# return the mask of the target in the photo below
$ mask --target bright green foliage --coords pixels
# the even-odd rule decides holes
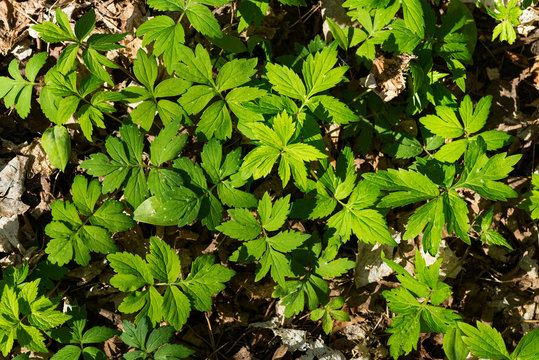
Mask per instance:
[[[153,166],[145,165],[142,160],[144,146],[143,141],[143,136],[137,127],[132,124],[124,124],[120,129],[120,138],[109,136],[106,140],[105,146],[110,157],[102,153],[93,154],[81,164],[82,168],[87,169],[89,174],[95,176],[104,176],[103,187],[103,193],[110,193],[122,187],[127,202],[134,208],[140,205],[146,198],[150,189],[152,194],[159,193],[161,188],[171,184],[182,183],[181,177],[175,172],[162,167],[162,164],[176,158],[184,147],[187,139],[187,135],[178,133],[181,126],[180,122],[181,118],[177,118],[165,126],[150,145],[150,159]],[[151,168],[148,174],[146,176],[146,169]]]
[[[63,324],[71,317],[55,309],[58,306],[41,293],[39,287],[40,279],[27,282],[25,281],[28,274],[28,264],[26,263],[19,268],[11,268],[3,272],[3,279],[0,283],[1,298],[0,303],[0,351],[3,356],[7,356],[13,348],[15,340],[22,346],[30,350],[44,353],[48,352],[44,342],[45,338],[42,332]]]
[[[111,253],[118,250],[111,236],[113,232],[125,231],[136,224],[128,215],[123,213],[124,207],[123,203],[112,199],[107,199],[96,209],[96,205],[102,194],[102,189],[98,180],[89,181],[83,176],[77,175],[72,186],[73,202],[60,200],[54,201],[51,206],[53,219],[45,228],[45,233],[52,238],[48,243],[45,252],[49,255],[48,259],[53,263],[63,265],[74,259],[78,264],[86,266],[90,260],[90,252]]]
[[[269,271],[274,280],[281,285],[285,283],[285,277],[293,275],[290,264],[290,253],[304,243],[311,236],[292,230],[282,231],[273,236],[268,235],[269,232],[277,231],[282,228],[290,211],[290,196],[276,200],[273,205],[267,192],[258,203],[257,218],[249,209],[243,208],[227,210],[232,220],[219,225],[216,229],[228,236],[246,242],[230,256],[230,260],[244,263],[248,263],[258,260],[255,281],[260,281]]]
[[[278,172],[284,188],[287,184],[292,174],[300,186],[305,186],[307,179],[307,167],[305,162],[313,161],[327,157],[327,156],[311,145],[300,142],[298,138],[294,136],[296,132],[296,124],[289,115],[283,112],[273,118],[273,129],[262,123],[255,123],[251,124],[254,135],[253,139],[259,141],[260,145],[249,153],[245,158],[241,170],[257,179],[266,176],[272,171],[274,165],[279,161]]]
[[[500,233],[490,228],[493,222],[493,206],[483,215],[477,217],[476,224],[473,229],[480,233],[480,238],[483,244],[487,243],[490,245],[499,245],[504,246],[513,251],[513,249]]]
[[[355,262],[345,258],[336,258],[339,249],[339,245],[332,241],[323,251],[320,238],[315,234],[303,244],[291,253],[290,267],[293,274],[292,279],[286,280],[285,284],[279,284],[275,289],[273,296],[281,299],[281,305],[285,306],[284,314],[287,318],[298,314],[304,310],[306,301],[308,309],[312,311],[320,305],[326,305],[330,302],[329,292],[330,294],[329,284],[324,278],[335,278],[343,275],[355,266]]]
[[[241,162],[241,149],[237,149],[227,154],[223,162],[222,155],[222,147],[217,140],[213,139],[205,145],[201,155],[202,159],[201,165],[195,164],[188,158],[182,158],[175,160],[172,169],[151,170],[148,179],[148,184],[153,195],[137,207],[134,214],[135,220],[157,225],[170,225],[185,226],[199,218],[202,224],[212,231],[221,223],[223,208],[221,203],[239,207],[251,207],[256,206],[256,200],[253,195],[237,189],[246,183],[246,179],[238,173]],[[214,186],[208,187],[208,179]],[[218,198],[213,194],[216,187]],[[155,149],[160,149],[156,144]]]
[[[180,330],[187,320],[192,309],[203,311],[211,311],[212,295],[216,294],[225,288],[224,284],[234,275],[234,271],[214,263],[215,259],[212,255],[200,256],[193,261],[190,274],[186,277],[181,276],[181,264],[178,256],[172,248],[161,239],[152,236],[150,240],[150,252],[144,261],[140,256],[125,252],[111,254],[106,256],[116,273],[110,280],[111,285],[128,294],[118,308],[121,312],[128,313],[138,312],[136,319],[137,323],[147,315],[153,324],[165,320],[177,330]],[[165,288],[164,295],[159,292],[157,288]]]
[[[349,8],[348,15],[354,20],[358,21],[364,28],[348,31],[349,35],[351,31],[351,40],[346,47],[353,47],[360,44],[356,51],[356,54],[360,60],[369,66],[376,57],[376,50],[375,46],[383,43],[389,34],[388,32],[383,30],[391,21],[400,8],[400,2],[396,0],[386,1],[374,10],[374,19],[369,13],[371,8],[361,1],[353,0],[349,0],[343,3],[343,6]],[[405,0],[403,6],[406,25],[412,36],[422,38],[423,36],[413,35],[416,32],[422,33],[424,25],[423,20],[423,15],[419,0]]]
[[[493,30],[492,41],[499,37],[501,41],[506,41],[510,44],[513,44],[516,39],[516,33],[513,26],[519,24],[519,18],[523,11],[518,7],[517,0],[509,0],[506,7],[502,1],[494,1],[495,10],[491,10],[488,6],[484,6],[490,16],[495,19],[501,21]]]
[[[513,166],[519,161],[522,156],[521,154],[506,156],[506,153],[499,153],[489,158],[486,156],[487,145],[480,136],[478,139],[470,143],[464,159],[464,169],[458,182],[452,188],[467,188],[476,192],[484,198],[492,200],[506,200],[507,198],[516,197],[517,193],[509,186],[496,181],[506,178],[513,169]]]
[[[539,174],[532,174],[531,185],[531,191],[525,194],[524,195],[525,201],[519,207],[529,212],[532,219],[539,219]]]
[[[157,111],[164,125],[168,124],[174,119],[182,115],[182,108],[175,102],[161,98],[178,96],[183,93],[190,87],[191,83],[177,78],[169,78],[162,81],[155,85],[158,74],[158,67],[154,56],[149,56],[140,48],[133,64],[133,71],[137,79],[144,88],[138,87],[129,87],[122,91],[128,97],[131,102],[141,102],[130,114],[132,120],[135,124],[139,124],[142,129],[149,131],[153,123],[156,111]]]
[[[19,71],[19,64],[17,60],[13,58],[8,67],[8,71],[11,78],[0,76],[0,99],[4,98],[4,103],[7,108],[15,105],[15,109],[21,118],[26,118],[30,112],[32,99],[32,90],[35,85],[38,85],[35,80],[38,73],[45,63],[47,59],[47,53],[41,52],[31,57],[26,66],[25,72],[26,80]]]
[[[466,203],[456,190],[460,188],[467,188],[476,192],[483,197],[492,200],[504,200],[509,197],[516,197],[517,193],[507,185],[497,181],[506,177],[521,156],[517,155],[508,156],[504,153],[497,154],[489,159],[486,154],[486,144],[480,136],[475,140],[470,140],[465,155],[464,166],[460,174],[460,178],[455,182],[457,167],[432,160],[418,159],[414,167],[420,171],[408,170],[390,170],[364,174],[365,179],[390,193],[382,198],[378,206],[391,208],[410,204],[418,201],[429,200],[426,204],[418,208],[409,219],[404,236],[405,240],[414,238],[423,232],[423,243],[424,251],[436,255],[445,224],[449,233],[453,232],[466,243],[470,244],[469,233],[468,207]],[[499,240],[490,239],[492,243],[507,245]]]
[[[419,251],[416,251],[415,260],[415,278],[401,266],[394,262],[385,258],[382,252],[382,260],[397,273],[397,278],[402,286],[392,290],[387,290],[383,292],[390,310],[397,315],[392,319],[391,327],[387,330],[391,335],[388,341],[391,356],[396,359],[401,355],[410,353],[411,350],[417,348],[420,332],[430,332],[445,333],[456,326],[460,316],[451,310],[437,306],[450,297],[452,292],[450,286],[438,281],[440,265],[443,259],[438,259],[434,264],[427,266]]]
[[[314,54],[309,54],[303,63],[302,68],[303,82],[300,78],[293,70],[287,67],[270,63],[266,64],[267,76],[275,91],[282,95],[301,101],[304,105],[310,102],[315,103],[319,101],[312,96],[334,87],[344,79],[344,74],[348,69],[347,65],[334,68],[337,61],[337,44],[335,43]]]
[[[62,125],[66,123],[72,115],[76,114],[78,122],[85,137],[91,142],[94,125],[100,128],[105,128],[104,115],[109,115],[115,111],[115,107],[108,102],[121,100],[125,97],[121,93],[106,91],[96,91],[104,82],[93,75],[85,76],[77,85],[77,76],[75,72],[71,71],[65,74],[59,71],[58,65],[48,71],[45,77],[45,85],[40,94],[40,105],[45,115],[53,122],[58,125]],[[85,99],[92,94],[90,100]]]
[[[124,191],[124,195],[128,204],[135,208],[146,198],[148,191],[145,173],[142,160],[143,144],[143,135],[135,125],[131,124],[127,124],[120,127],[120,138],[111,136],[107,137],[105,145],[110,158],[106,155],[102,153],[91,154],[90,159],[84,161],[81,165],[81,167],[88,170],[88,174],[97,177],[104,176],[103,187],[104,194],[110,193],[122,187]]]
[[[452,163],[458,160],[464,153],[470,141],[474,140],[481,135],[487,146],[487,150],[497,150],[511,142],[512,136],[502,131],[490,130],[474,136],[470,134],[477,133],[486,124],[493,97],[489,96],[481,98],[474,109],[470,96],[466,95],[460,104],[458,111],[460,122],[455,111],[450,106],[437,106],[436,111],[437,115],[430,115],[420,118],[420,122],[430,131],[435,135],[448,139],[454,139],[465,136],[465,138],[452,141],[444,145],[436,152],[434,156],[437,160]]]
[[[449,360],[464,360],[469,356],[469,351],[467,346],[463,340],[463,334],[461,330],[457,327],[455,327],[446,332],[443,337],[443,346],[444,352],[448,359]]]
[[[341,321],[350,321],[350,318],[347,313],[339,309],[343,307],[345,299],[342,297],[336,297],[329,303],[320,308],[311,311],[310,317],[312,321],[317,321],[322,319],[322,327],[325,333],[329,334],[333,326],[333,319]]]
[[[199,84],[190,87],[178,101],[184,110],[190,115],[195,115],[203,111],[197,126],[197,134],[203,135],[207,139],[215,138],[223,140],[231,137],[233,128],[232,120],[230,113],[234,114],[238,117],[242,116],[243,103],[256,99],[263,95],[265,91],[255,88],[244,86],[256,72],[257,59],[235,59],[224,64],[220,69],[216,79],[213,78],[211,61],[208,52],[199,44],[194,51],[184,46],[179,57],[181,62],[175,65],[174,69],[176,74],[187,81]],[[220,98],[206,107],[214,97]]]
[[[42,144],[43,148],[47,154],[52,165],[58,168],[63,172],[71,154],[71,141],[67,129],[61,125],[57,125],[48,129],[43,133],[42,140]]]
[[[123,39],[126,34],[94,34],[88,37],[94,28],[96,20],[94,9],[91,9],[77,21],[73,32],[66,15],[60,8],[56,8],[56,15],[57,25],[47,21],[42,24],[35,25],[31,28],[39,33],[42,40],[52,43],[57,42],[72,42],[62,52],[58,60],[58,70],[64,74],[73,69],[78,52],[82,47],[82,59],[88,70],[95,76],[102,81],[107,83],[113,87],[114,83],[110,75],[104,67],[115,69],[121,68],[98,51],[107,51],[122,48],[117,42]]]
[[[94,346],[87,346],[90,344],[100,344],[117,334],[118,331],[102,326],[93,327],[85,331],[87,316],[85,306],[77,307],[72,308],[68,314],[72,318],[64,326],[53,329],[47,334],[54,340],[66,345],[54,354],[50,360],[79,360],[81,357],[85,360],[99,360],[106,359],[105,353]]]
[[[328,228],[343,242],[348,241],[352,233],[364,242],[372,244],[376,242],[389,245],[397,245],[390,234],[382,214],[377,211],[374,206],[382,194],[378,188],[365,181],[356,182],[357,178],[355,171],[353,152],[347,147],[342,152],[337,161],[335,168],[327,162],[322,163],[324,172],[321,171],[317,173],[318,178],[317,182],[309,181],[305,190],[309,195],[313,196],[316,200],[301,200],[302,205],[306,207],[307,216],[311,219],[323,218],[332,215],[327,222]],[[339,204],[342,208],[334,214],[334,211]]]
[[[531,360],[539,358],[539,329],[537,328],[527,333],[520,341],[513,353],[509,354],[501,334],[495,329],[478,321],[476,321],[477,328],[465,323],[458,323],[458,327],[462,334],[462,340],[467,346],[472,354],[483,359],[497,359],[520,360]]]
[[[151,322],[148,317],[143,317],[136,326],[125,320],[123,321],[124,327],[124,331],[120,336],[123,342],[136,350],[124,353],[123,358],[126,360],[143,360],[147,359],[164,360],[171,360],[187,358],[194,353],[194,351],[182,345],[171,344],[167,344],[174,334],[175,330],[171,326],[166,326],[153,329]]]

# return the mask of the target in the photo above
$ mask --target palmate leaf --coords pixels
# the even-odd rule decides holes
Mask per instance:
[[[225,288],[224,284],[234,275],[234,271],[214,263],[215,259],[210,255],[206,255],[196,258],[192,265],[190,274],[185,278],[181,278],[180,272],[181,268],[178,256],[173,249],[161,239],[152,236],[150,240],[150,253],[146,256],[146,260],[126,252],[111,254],[107,257],[116,273],[111,279],[111,284],[122,291],[130,292],[119,307],[120,311],[128,313],[140,311],[136,318],[136,322],[141,321],[147,315],[153,324],[159,322],[163,319],[171,324],[176,330],[180,330],[185,323],[192,309],[211,311],[211,297]],[[165,293],[162,297],[156,287],[165,287]],[[139,346],[144,344],[139,335],[137,345],[133,342],[132,346]],[[138,290],[145,286],[143,291]]]
[[[498,331],[479,321],[476,322],[477,328],[465,323],[459,323],[458,328],[462,331],[464,335],[462,339],[472,353],[473,354],[481,358],[496,359],[510,359],[510,357],[502,337]]]
[[[227,210],[232,220],[221,224],[216,229],[235,239],[246,241],[242,246],[231,255],[230,260],[247,263],[258,260],[255,281],[260,281],[269,271],[274,280],[280,284],[285,284],[285,278],[291,274],[289,253],[301,246],[310,236],[296,231],[283,231],[271,237],[265,232],[276,231],[283,226],[290,211],[290,196],[276,200],[273,205],[267,192],[258,203],[258,221],[248,209],[235,209]]]
[[[202,224],[212,230],[221,223],[223,209],[221,202],[234,206],[243,206],[252,207],[256,206],[256,200],[252,194],[237,189],[245,184],[247,180],[237,174],[241,162],[240,151],[236,150],[227,154],[223,162],[222,155],[222,146],[214,139],[204,146],[202,153],[202,167],[186,158],[181,158],[174,161],[173,169],[150,173],[149,184],[154,195],[142,203],[135,211],[135,219],[141,221],[156,225],[172,225],[185,226],[199,218]],[[208,187],[208,178],[217,188],[218,199]]]
[[[74,344],[63,347],[50,358],[54,360],[58,360],[79,359],[80,355],[84,353],[86,360],[88,354],[92,354],[96,356],[89,359],[103,359],[107,356],[102,351],[92,346],[85,346],[91,344],[101,343],[119,333],[118,331],[102,326],[93,327],[85,331],[86,323],[86,310],[84,306],[82,307],[75,306],[68,313],[71,317],[66,326],[56,328],[50,331],[49,336],[53,339],[63,344]]]
[[[434,156],[438,160],[451,163],[457,161],[464,153],[469,143],[469,140],[474,140],[480,135],[487,144],[487,150],[496,150],[508,144],[513,137],[505,132],[493,130],[483,132],[472,137],[468,135],[476,133],[483,128],[487,120],[492,101],[492,96],[487,96],[480,99],[474,109],[470,96],[466,95],[459,105],[458,112],[460,116],[460,121],[457,117],[457,113],[451,108],[447,106],[436,106],[437,116],[433,115],[428,115],[420,119],[420,122],[430,131],[434,134],[449,139],[454,139],[466,134],[467,138],[452,141],[444,145],[438,150]]]
[[[135,208],[144,200],[148,193],[148,189],[142,161],[143,141],[143,136],[135,125],[132,124],[120,126],[120,138],[109,136],[106,140],[106,148],[110,158],[106,155],[102,153],[96,153],[91,155],[89,159],[82,162],[81,167],[87,170],[89,175],[96,176],[104,176],[103,187],[104,194],[113,192],[123,185],[124,191],[124,195],[129,205]]]
[[[230,111],[237,112],[242,109],[241,103],[252,100],[254,94],[258,95],[265,92],[248,91],[252,88],[238,87],[250,81],[251,77],[256,73],[257,59],[235,59],[226,63],[222,66],[215,81],[212,75],[212,67],[208,53],[201,45],[197,45],[194,53],[190,48],[184,47],[180,58],[181,62],[175,66],[175,73],[183,79],[201,84],[190,87],[178,102],[188,114],[196,114],[202,111],[214,97],[220,96],[220,100],[212,103],[204,110],[197,125],[197,133],[208,139],[216,138],[223,140],[231,137],[233,127]],[[245,97],[238,97],[239,93],[243,94],[249,92]],[[229,91],[225,98],[224,91]]]
[[[40,52],[31,57],[26,66],[26,79],[24,79],[19,71],[19,65],[17,60],[13,58],[8,67],[8,71],[11,78],[7,77],[0,77],[0,99],[4,98],[5,106],[8,108],[15,105],[15,109],[21,118],[26,118],[30,112],[33,86],[37,85],[35,79],[40,69],[42,68],[46,61],[48,56],[46,52]]]
[[[170,17],[163,15],[159,15],[143,23],[137,30],[136,36],[144,36],[142,46],[146,46],[150,43],[154,42],[153,47],[153,54],[156,56],[163,54],[163,62],[169,74],[171,74],[173,70],[173,66],[177,61],[182,51],[182,45],[185,41],[184,29],[180,22],[176,23]]]
[[[284,112],[275,116],[272,128],[260,123],[253,123],[252,128],[254,135],[254,140],[259,141],[261,145],[252,151],[246,156],[243,164],[241,170],[247,174],[252,176],[256,179],[267,176],[271,171],[275,163],[280,159],[278,171],[282,181],[283,187],[285,187],[289,181],[291,176],[302,186],[306,185],[307,177],[307,168],[305,162],[313,161],[327,157],[314,146],[298,142],[299,139],[294,139],[294,134],[296,129],[296,125],[288,114]]]
[[[451,310],[436,306],[449,298],[451,294],[451,288],[444,283],[438,281],[441,258],[432,265],[428,266],[418,250],[416,250],[415,259],[415,271],[416,277],[414,277],[401,266],[385,257],[382,251],[382,259],[390,268],[397,272],[397,278],[402,286],[398,288],[384,291],[383,295],[388,303],[389,309],[396,314],[387,332],[391,333],[388,343],[391,355],[395,360],[401,355],[409,353],[412,349],[416,349],[421,331],[445,333],[456,326],[460,316]],[[433,305],[427,305],[429,300]]]
[[[506,156],[506,153],[499,153],[489,158],[485,155],[486,149],[486,144],[482,138],[478,136],[477,140],[471,141],[465,156],[464,163],[465,167],[460,179],[453,187],[455,189],[464,187],[474,191],[486,199],[497,200],[505,200],[509,198],[518,196],[512,188],[507,185],[497,181],[506,178],[513,169],[514,165],[519,161],[522,156],[521,154]]]
[[[174,102],[167,100],[158,100],[159,98],[176,96],[182,94],[190,87],[191,83],[178,78],[173,78],[165,79],[155,86],[155,82],[158,74],[158,69],[156,60],[154,56],[149,56],[140,48],[132,68],[137,79],[145,88],[129,87],[121,91],[133,102],[142,102],[131,112],[130,116],[133,122],[140,125],[144,130],[149,131],[153,123],[156,111],[158,112],[162,122],[166,125],[176,118],[181,117],[182,113],[181,107]]]
[[[126,360],[130,360],[145,359],[150,354],[154,352],[153,358],[157,360],[176,359],[183,359],[193,354],[195,352],[184,346],[167,344],[175,333],[174,329],[170,326],[166,326],[153,329],[149,319],[146,316],[139,321],[137,327],[126,320],[123,321],[124,327],[124,331],[120,336],[121,340],[131,347],[142,350],[131,351],[123,355]]]
[[[0,350],[5,357],[11,352],[15,340],[18,341],[19,345],[33,351],[46,353],[47,349],[44,343],[45,338],[43,332],[62,324],[71,317],[56,310],[57,304],[53,302],[43,295],[38,295],[39,280],[35,280],[31,282],[23,282],[25,278],[20,278],[21,283],[14,285],[3,282],[2,284],[0,302]],[[26,318],[27,322],[22,322]]]
[[[105,253],[118,251],[111,236],[111,232],[120,232],[130,228],[136,224],[129,216],[123,213],[124,205],[118,201],[110,199],[104,202],[98,209],[94,211],[95,206],[101,194],[101,187],[97,179],[89,183],[87,179],[82,176],[76,176],[73,185],[73,202],[57,200],[51,205],[53,221],[45,227],[45,233],[52,238],[47,245],[45,251],[49,256],[49,260],[60,265],[66,264],[73,258],[79,265],[87,265],[90,259],[90,251]],[[82,221],[79,213],[87,217],[90,224]]]

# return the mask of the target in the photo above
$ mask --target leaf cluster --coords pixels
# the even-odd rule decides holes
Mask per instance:
[[[190,274],[184,277],[181,274],[181,265],[179,257],[171,247],[162,240],[153,236],[150,240],[150,251],[145,260],[138,255],[127,252],[118,252],[107,256],[111,266],[116,273],[110,280],[111,285],[128,294],[117,309],[124,313],[133,313],[138,312],[134,322],[139,323],[144,317],[148,316],[152,324],[165,320],[177,330],[181,329],[186,322],[192,309],[203,311],[211,311],[212,295],[216,294],[225,288],[224,284],[234,275],[234,271],[215,263],[214,255],[206,255],[198,257],[192,262]]]
[[[131,217],[123,212],[125,204],[113,199],[106,199],[96,210],[96,206],[102,194],[102,187],[97,179],[89,182],[84,176],[79,175],[74,178],[72,189],[72,201],[55,200],[51,206],[53,219],[45,228],[45,233],[51,238],[45,250],[50,261],[61,266],[68,263],[73,259],[80,265],[87,266],[90,260],[90,252],[97,252],[106,254],[116,252],[117,248],[111,234],[127,230],[136,224]]]

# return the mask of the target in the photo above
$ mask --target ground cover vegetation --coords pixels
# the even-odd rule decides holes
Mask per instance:
[[[486,359],[539,359],[537,292],[537,222],[539,215],[539,179],[536,170],[537,111],[519,127],[505,119],[497,123],[491,120],[503,106],[499,95],[479,91],[477,51],[521,48],[520,56],[527,51],[537,51],[537,30],[531,38],[517,33],[524,11],[536,11],[532,1],[465,5],[461,1],[391,0],[351,0],[336,2],[225,0],[149,0],[135,5],[145,10],[125,32],[103,29],[103,9],[81,6],[77,16],[59,6],[29,27],[41,46],[23,61],[13,58],[0,78],[0,96],[6,111],[21,125],[39,119],[37,143],[47,155],[40,160],[56,170],[41,174],[41,183],[55,184],[31,228],[38,234],[23,247],[18,238],[9,240],[19,254],[4,261],[0,286],[0,353],[8,359],[184,359],[377,358],[465,359],[470,355]],[[493,275],[492,293],[503,292],[495,285],[513,282],[511,297],[524,299],[516,305],[502,296],[496,312],[508,312],[516,318],[514,323],[500,322],[480,308],[481,285],[474,283],[485,273]],[[328,353],[315,355],[310,347],[296,344],[287,334],[301,330]],[[535,75],[527,89],[531,98],[538,93],[538,65],[532,65],[519,81]],[[294,37],[289,34],[299,22],[304,31]],[[471,275],[478,261],[484,269],[478,277]],[[526,226],[510,224],[512,213]],[[511,181],[517,172],[522,180],[518,185]],[[10,197],[7,187],[2,198],[21,201]]]

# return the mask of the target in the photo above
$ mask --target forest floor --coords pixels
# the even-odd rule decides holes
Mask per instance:
[[[309,360],[307,348],[321,348],[318,338],[328,347],[325,352],[339,351],[348,359],[388,359],[389,355],[386,347],[390,317],[381,291],[397,286],[396,278],[388,273],[379,261],[380,248],[371,249],[350,241],[345,248],[345,255],[358,261],[357,269],[331,284],[332,294],[346,297],[345,311],[350,315],[351,322],[337,322],[330,335],[325,335],[319,325],[309,320],[307,315],[285,320],[276,300],[271,295],[275,283],[268,279],[254,285],[254,265],[237,267],[238,273],[214,300],[213,312],[193,314],[184,329],[176,335],[176,341],[196,350],[196,359],[296,359],[303,355]],[[514,347],[522,335],[539,325],[539,229],[524,211],[517,208],[521,199],[512,199],[495,206],[495,229],[513,244],[518,244],[513,251],[500,247],[481,246],[478,240],[470,247],[453,237],[446,235],[441,254],[447,283],[453,287],[453,294],[447,306],[459,312],[467,322],[480,320],[502,330],[508,344]],[[39,143],[40,136],[51,125],[34,104],[31,114],[22,121],[15,112],[0,105],[0,263],[2,268],[28,261],[34,266],[44,255],[44,227],[51,220],[50,205],[54,200],[68,198],[73,177],[84,172],[76,164],[102,148],[107,132],[98,132],[93,143],[86,141],[80,132],[72,129],[73,148],[71,161],[65,173],[55,171],[48,161]],[[537,10],[534,19],[513,44],[489,41],[494,23],[483,10],[470,6],[476,21],[479,36],[474,57],[474,65],[468,68],[466,84],[469,94],[476,97],[492,95],[494,99],[487,128],[506,131],[515,136],[515,140],[508,150],[508,154],[524,154],[507,183],[520,194],[527,192],[530,178],[539,161],[539,35]],[[23,64],[36,52],[49,50],[52,56],[58,56],[61,44],[49,46],[28,30],[30,25],[48,20],[53,6],[61,6],[71,19],[77,19],[92,7],[96,10],[98,32],[128,33],[116,60],[129,67],[142,41],[134,36],[135,29],[147,18],[155,15],[142,0],[67,1],[38,0],[22,1],[0,0],[0,76],[6,75],[9,62],[15,57]],[[102,256],[95,256],[88,267],[69,266],[69,272],[56,286],[55,295],[68,296],[86,304],[91,324],[121,328],[121,318],[116,309],[123,295],[107,284],[113,273]],[[327,36],[323,30],[324,14],[333,14],[334,2],[325,0],[305,8],[285,7],[272,3],[272,11],[257,32],[271,42],[275,56],[294,53],[293,44],[297,42],[304,45],[316,35]],[[213,253],[220,259],[227,259],[234,247],[216,238],[206,230],[193,226],[182,228],[158,228],[156,233],[170,240],[180,252],[182,264],[187,269],[194,258],[201,254]],[[156,228],[141,224],[119,236],[116,241],[126,250],[138,252]],[[441,336],[424,335],[408,359],[442,359]],[[392,160],[374,149],[364,160],[375,169],[392,168]],[[110,358],[117,358],[125,349],[119,339],[113,338],[105,344],[105,351]],[[405,259],[413,257],[415,244],[402,242],[395,255]],[[387,223],[392,228],[402,230],[401,215],[406,215],[406,208],[393,212]],[[478,214],[491,204],[471,194],[467,200]],[[215,12],[222,24],[230,23],[232,7],[228,5]],[[20,193],[20,202],[6,203],[1,193],[11,188]],[[295,336],[308,338],[303,350],[290,339]],[[8,169],[6,164],[14,158],[18,159],[16,168]],[[188,42],[206,41],[193,37]]]

